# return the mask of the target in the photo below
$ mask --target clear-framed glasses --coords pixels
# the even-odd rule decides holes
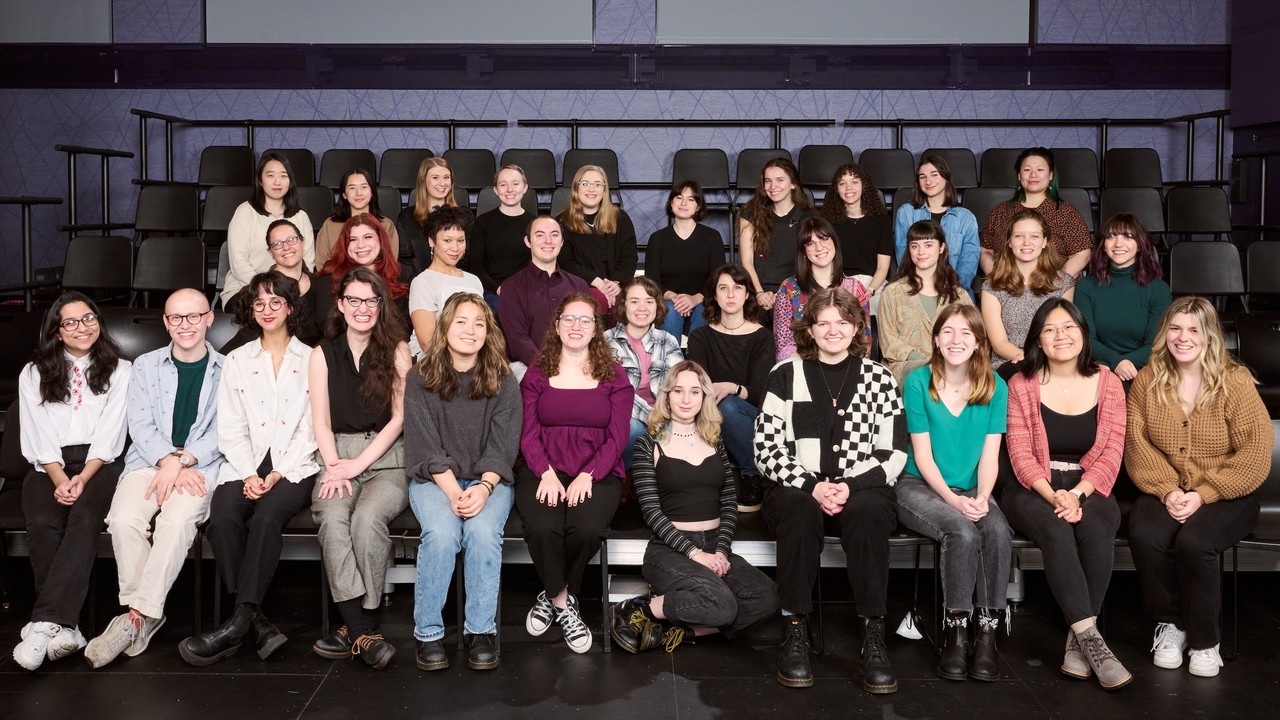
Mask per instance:
[[[255,299],[252,304],[252,307],[255,312],[264,312],[268,307],[273,311],[278,311],[283,308],[285,304],[285,300],[279,297],[273,297],[267,301],[260,299]]]
[[[803,244],[806,249],[821,245],[830,246],[834,244],[834,239],[830,237],[821,235],[814,235]]]
[[[176,327],[180,326],[184,320],[189,324],[193,326],[197,325],[204,316],[214,312],[211,310],[199,313],[177,314],[165,314],[164,318],[169,326]]]
[[[582,189],[592,189],[599,190],[605,188],[605,183],[598,181],[587,181],[583,180],[578,183],[578,187]]]
[[[578,326],[586,328],[593,327],[596,321],[594,316],[590,315],[575,316],[571,315],[560,315],[559,320],[560,324],[566,327]]]
[[[86,328],[98,325],[98,318],[96,314],[90,313],[80,318],[69,318],[61,321],[59,325],[62,329],[69,332],[73,331],[83,324]]]
[[[267,243],[269,249],[278,250],[296,245],[302,241],[302,238],[298,236],[290,236],[276,241],[272,241]]]
[[[347,295],[343,295],[342,298],[352,309],[359,309],[363,306],[367,305],[371,309],[377,309],[381,302],[382,298],[377,296],[364,298]]]

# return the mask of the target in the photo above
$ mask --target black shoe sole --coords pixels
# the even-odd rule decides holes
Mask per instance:
[[[236,653],[240,647],[239,643],[213,656],[203,656],[197,655],[189,650],[185,642],[179,644],[179,652],[184,661],[191,665],[198,667],[208,667]]]
[[[381,658],[372,662],[368,660],[367,656],[361,654],[361,657],[368,666],[375,670],[382,670],[388,665],[395,653],[393,648],[392,651],[388,652]]]
[[[789,678],[779,673],[776,676],[777,681],[782,685],[787,687],[802,688],[811,687],[814,683],[813,677],[805,678]]]
[[[969,673],[965,672],[959,673],[949,673],[945,672],[940,669],[937,669],[937,674],[940,678],[955,681],[963,681],[970,677]]]
[[[986,675],[970,672],[968,677],[976,681],[985,682],[995,682],[999,680],[1000,676],[998,673],[994,675]]]

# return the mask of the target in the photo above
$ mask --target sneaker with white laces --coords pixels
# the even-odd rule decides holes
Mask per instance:
[[[162,615],[160,618],[153,618],[149,616],[143,616],[142,624],[137,637],[129,646],[124,649],[124,654],[130,657],[135,657],[143,653],[147,648],[151,639],[165,622],[167,617]]]
[[[79,628],[62,627],[61,631],[50,641],[46,651],[47,660],[58,661],[86,647],[87,643]]]
[[[532,636],[537,637],[543,635],[556,619],[556,609],[548,599],[545,592],[540,592],[537,597],[535,603],[526,616],[526,630]]]
[[[128,612],[112,619],[102,634],[87,643],[84,655],[87,662],[94,668],[101,668],[115,660],[118,656],[136,640],[139,634],[139,624],[135,624],[134,620]]]
[[[558,611],[556,615],[556,620],[561,627],[564,639],[569,648],[576,653],[585,653],[591,648],[593,637],[591,632],[581,618],[576,599],[570,594],[565,608]]]
[[[39,668],[46,658],[46,652],[50,642],[61,632],[62,628],[57,624],[45,622],[34,622],[29,625],[26,633],[22,640],[13,651],[13,657],[16,663],[25,669],[33,671]]]
[[[1194,649],[1190,650],[1189,672],[1193,675],[1200,677],[1214,677],[1218,675],[1220,669],[1224,664],[1219,652],[1219,644],[1210,648],[1202,649]]]
[[[1159,623],[1155,630],[1152,648],[1154,665],[1161,668],[1170,669],[1178,669],[1182,664],[1184,655],[1186,651],[1186,634],[1172,623]]]

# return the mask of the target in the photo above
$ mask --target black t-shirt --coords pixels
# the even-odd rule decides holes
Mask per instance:
[[[530,263],[530,250],[523,242],[529,222],[534,218],[527,212],[517,216],[508,216],[498,208],[477,217],[468,238],[467,250],[461,265],[463,269],[473,273],[479,278],[486,292],[496,293],[498,286],[506,279]]]
[[[892,258],[895,252],[895,246],[891,216],[885,215],[857,218],[847,218],[835,227],[840,245],[845,275],[875,275],[879,254]]]
[[[697,224],[687,240],[680,238],[672,227],[661,228],[650,236],[646,250],[645,275],[657,282],[664,291],[693,295],[704,291],[711,273],[726,261],[723,240],[719,232],[703,224]]]

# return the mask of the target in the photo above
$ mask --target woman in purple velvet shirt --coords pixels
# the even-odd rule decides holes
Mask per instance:
[[[588,561],[595,555],[621,497],[622,453],[627,446],[634,390],[625,372],[614,362],[591,296],[573,292],[562,301],[534,364],[527,371],[521,384],[524,406],[521,449],[524,462],[515,469],[516,504],[524,524],[524,537],[544,589],[527,615],[526,630],[539,637],[555,622],[561,627],[565,641],[574,652],[584,653],[591,648],[592,634],[581,619],[577,596]]]

